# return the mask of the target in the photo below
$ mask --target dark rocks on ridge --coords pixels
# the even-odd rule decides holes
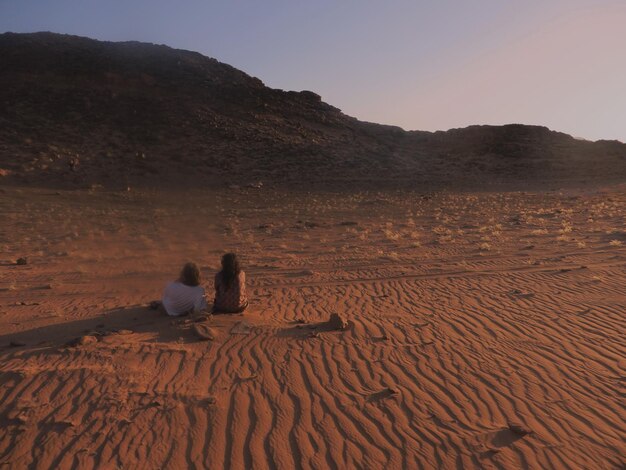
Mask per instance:
[[[0,173],[3,183],[24,185],[117,188],[163,186],[223,187],[234,186],[245,188],[252,183],[300,187],[319,185],[339,189],[346,187],[449,187],[531,183],[592,182],[597,180],[626,181],[626,145],[615,141],[587,142],[543,127],[514,124],[503,126],[474,126],[442,132],[406,131],[397,127],[363,122],[346,115],[311,91],[292,92],[268,88],[257,78],[198,53],[138,42],[103,42],[81,37],[48,33],[18,34],[0,33]]]

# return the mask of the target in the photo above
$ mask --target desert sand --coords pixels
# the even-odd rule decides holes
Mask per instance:
[[[77,191],[6,187],[0,194],[0,329],[0,468],[134,468],[331,469],[457,468],[606,469],[625,468],[626,296],[626,187],[621,187],[515,192],[419,192],[369,191],[313,193],[252,188],[184,193]],[[214,317],[207,324],[215,338],[204,342],[195,335],[190,319],[173,320],[148,307],[188,259],[199,263],[208,292],[221,254],[229,249],[241,254],[247,275],[251,306],[245,314]],[[344,331],[329,331],[320,324],[336,312],[349,323]]]

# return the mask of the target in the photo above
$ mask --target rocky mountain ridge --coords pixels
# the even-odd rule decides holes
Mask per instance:
[[[0,34],[0,182],[50,186],[151,186],[194,187],[255,184],[259,183],[292,186],[324,185],[335,187],[367,185],[408,186],[424,185],[443,186],[553,182],[626,181],[626,145],[615,141],[587,142],[543,127],[514,124],[505,126],[474,126],[442,132],[405,131],[397,127],[363,122],[346,115],[310,91],[293,92],[267,88],[259,79],[198,53],[138,42],[113,43],[54,33],[13,34]]]

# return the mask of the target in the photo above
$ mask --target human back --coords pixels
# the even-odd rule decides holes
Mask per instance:
[[[245,273],[241,268],[238,258],[235,253],[227,253],[222,258],[222,270],[215,275],[215,296],[213,309],[215,313],[238,313],[243,311],[248,305],[248,301],[246,291],[246,278]]]
[[[171,316],[178,316],[194,312],[198,312],[207,308],[204,288],[200,286],[200,273],[196,263],[186,263],[183,268],[178,279],[167,284],[163,293],[162,304],[167,314]]]

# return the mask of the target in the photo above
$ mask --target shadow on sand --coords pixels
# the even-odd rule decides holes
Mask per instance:
[[[65,347],[69,342],[84,336],[93,336],[100,339],[116,335],[141,334],[140,342],[170,342],[185,343],[198,341],[190,329],[183,326],[185,322],[180,319],[167,316],[162,310],[152,310],[144,306],[135,305],[106,311],[98,316],[66,322],[38,327],[15,333],[0,335],[0,352],[38,350],[49,348]]]

